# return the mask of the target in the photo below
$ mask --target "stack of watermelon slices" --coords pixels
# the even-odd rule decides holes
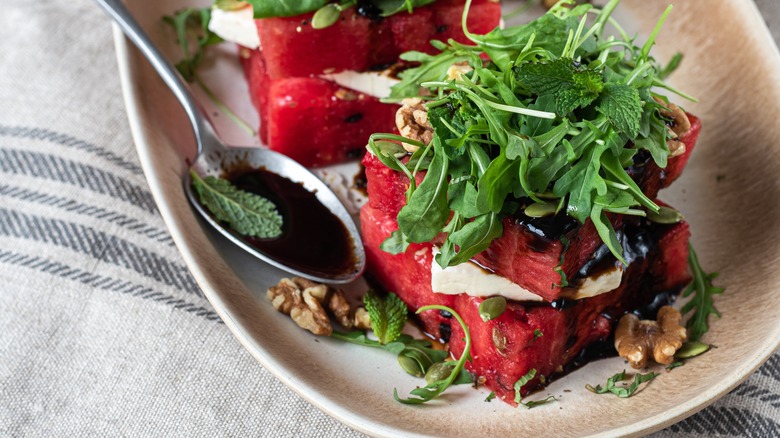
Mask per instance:
[[[439,304],[455,309],[468,325],[472,341],[471,359],[466,368],[504,401],[515,405],[514,383],[534,368],[537,376],[522,388],[522,395],[543,386],[552,379],[584,363],[594,352],[594,346],[606,346],[607,350],[614,351],[610,338],[614,325],[625,312],[636,312],[646,319],[655,319],[657,309],[671,300],[691,280],[687,265],[689,226],[684,222],[666,225],[652,223],[643,218],[614,215],[610,219],[624,247],[624,256],[630,264],[623,269],[619,287],[611,291],[583,299],[571,299],[572,286],[603,273],[602,268],[620,266],[603,244],[589,221],[581,225],[564,215],[533,219],[521,213],[503,219],[504,234],[472,260],[486,271],[505,278],[538,296],[540,301],[510,301],[506,310],[500,317],[486,322],[479,315],[478,306],[486,299],[462,293],[456,295],[436,293],[431,284],[434,243],[411,244],[405,253],[392,255],[381,250],[380,245],[397,227],[397,214],[404,204],[408,178],[386,167],[370,153],[364,157],[370,202],[361,209],[361,223],[370,276],[387,290],[397,293],[413,312],[424,305]],[[670,159],[666,169],[659,169],[649,157],[639,158],[629,171],[645,193],[654,199],[659,189],[670,185],[681,173],[695,145],[701,126],[697,118],[689,114],[691,129],[679,139],[687,146],[684,154]],[[465,347],[463,330],[447,312],[427,311],[418,317],[425,332],[448,343],[452,355],[461,356]],[[560,288],[561,277],[555,269],[560,261],[571,286]]]
[[[429,40],[468,42],[460,26],[465,0],[439,0],[426,7],[415,8],[412,14],[403,12],[381,19],[373,19],[360,15],[357,8],[350,8],[342,12],[341,17],[333,26],[315,30],[311,25],[313,13],[293,17],[256,19],[261,46],[257,51],[242,48],[240,52],[252,99],[260,114],[260,133],[262,141],[272,149],[292,157],[305,166],[316,167],[340,162],[362,155],[369,135],[375,132],[391,132],[395,130],[394,117],[398,105],[380,103],[378,98],[340,85],[320,76],[346,71],[364,72],[384,69],[396,63],[401,53],[414,50],[429,52],[433,50]],[[468,31],[478,34],[487,33],[499,25],[501,6],[494,0],[474,0],[468,18]]]

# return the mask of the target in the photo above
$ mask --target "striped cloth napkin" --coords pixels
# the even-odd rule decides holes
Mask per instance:
[[[227,330],[194,282],[161,221],[137,160],[120,91],[109,21],[91,1],[47,2],[4,0],[0,23],[0,231],[0,436],[148,435],[247,436],[361,436],[299,398],[252,359]],[[775,355],[740,387],[705,410],[661,432],[656,436],[780,436],[780,354]],[[775,31],[780,30],[780,1],[762,0],[757,1]]]

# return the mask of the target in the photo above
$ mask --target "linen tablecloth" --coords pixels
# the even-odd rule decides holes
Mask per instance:
[[[238,344],[198,289],[171,240],[159,216],[138,163],[121,95],[109,20],[90,0],[54,1],[3,0],[0,16],[0,436],[144,435],[155,436],[360,436],[299,398],[265,370]],[[707,409],[663,431],[657,436],[779,436],[780,428],[780,353],[776,353],[764,366],[739,387]],[[780,0],[757,0],[777,40],[780,35]]]

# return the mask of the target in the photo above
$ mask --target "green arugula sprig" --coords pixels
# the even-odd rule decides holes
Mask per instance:
[[[690,301],[685,304],[681,310],[684,315],[690,315],[686,324],[688,332],[688,337],[690,341],[699,341],[704,334],[709,330],[709,316],[714,315],[720,317],[719,311],[715,308],[713,300],[714,296],[723,293],[724,289],[713,285],[712,281],[717,277],[718,273],[709,273],[705,272],[699,263],[697,255],[692,245],[689,244],[689,253],[688,260],[689,268],[693,277],[691,284],[683,291],[683,297],[691,297]]]
[[[458,322],[464,332],[465,344],[463,352],[458,360],[451,364],[450,374],[443,378],[439,379],[432,382],[423,387],[419,387],[411,391],[412,397],[403,399],[398,396],[397,390],[394,389],[394,397],[396,401],[405,404],[421,404],[430,401],[445,391],[450,386],[464,381],[463,373],[465,362],[470,359],[471,343],[471,339],[468,327],[458,313],[449,307],[438,305],[429,305],[418,308],[417,314],[425,311],[436,310],[449,312]]]
[[[273,203],[267,199],[258,195],[238,189],[227,180],[210,176],[202,178],[192,169],[190,175],[193,187],[198,194],[200,202],[212,213],[217,220],[227,222],[237,233],[246,236],[270,239],[279,237],[282,233],[282,217]]]
[[[617,383],[626,379],[626,373],[624,369],[623,371],[614,375],[608,379],[605,386],[598,385],[594,387],[590,385],[586,385],[586,389],[596,394],[600,394],[611,393],[621,398],[628,398],[635,394],[641,385],[652,380],[660,374],[653,372],[645,374],[635,374],[633,381],[629,386],[617,385]]]
[[[611,0],[601,11],[588,4],[567,8],[573,1],[562,1],[541,18],[524,25],[495,30],[483,36],[470,34],[465,21],[472,1],[467,1],[463,16],[462,28],[474,45],[433,41],[438,54],[407,52],[401,58],[420,64],[401,73],[401,82],[393,87],[389,102],[420,95],[420,87],[426,88],[428,119],[434,130],[433,141],[408,158],[385,144],[390,140],[423,146],[415,142],[386,135],[373,135],[367,148],[387,166],[406,173],[411,183],[407,193],[407,202],[398,215],[399,229],[381,247],[392,252],[403,251],[409,243],[429,241],[443,232],[447,235],[436,260],[443,268],[469,260],[503,233],[501,219],[519,209],[534,215],[557,214],[559,210],[583,223],[591,219],[602,240],[618,260],[623,261],[622,248],[610,219],[611,213],[643,216],[648,212],[658,212],[660,207],[647,197],[627,172],[639,150],[647,151],[659,167],[666,167],[669,152],[666,145],[667,129],[652,87],[659,87],[678,92],[661,81],[679,62],[679,57],[667,68],[661,68],[648,53],[670,9],[665,12],[645,44],[639,47],[610,16],[620,0]],[[452,81],[447,78],[447,71],[453,63],[467,63],[473,70]],[[620,37],[604,36],[604,27],[612,22]],[[427,171],[419,187],[414,181],[420,171]]]

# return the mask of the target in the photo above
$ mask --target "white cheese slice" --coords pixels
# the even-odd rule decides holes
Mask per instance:
[[[336,73],[331,73],[320,75],[320,78],[334,82],[344,87],[378,98],[384,98],[389,96],[391,87],[400,82],[399,80],[388,76],[381,71],[356,72],[356,71],[348,70]]]
[[[227,41],[234,42],[251,49],[256,49],[260,47],[260,41],[258,31],[254,19],[253,9],[251,5],[235,10],[224,10],[214,7],[211,12],[211,18],[209,22],[209,30],[213,32],[222,38]]]
[[[508,299],[518,301],[544,301],[541,297],[506,278],[489,272],[471,261],[442,269],[434,259],[431,264],[431,282],[432,290],[437,293],[456,295],[463,293],[472,296],[482,297],[491,296],[502,296]],[[623,270],[620,266],[616,268],[585,279],[577,288],[565,290],[563,295],[572,299],[579,299],[591,297],[612,291],[621,285]],[[438,249],[434,247],[433,252],[434,256],[438,253]]]

